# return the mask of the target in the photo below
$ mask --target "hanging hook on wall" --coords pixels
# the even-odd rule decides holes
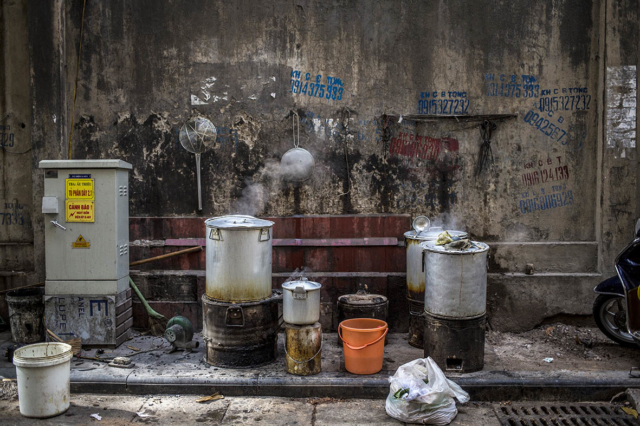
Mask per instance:
[[[348,149],[349,128],[349,124],[351,117],[351,112],[348,108],[344,107],[342,110],[342,116],[343,126],[342,126],[344,130],[343,135],[345,162],[346,166],[347,182],[347,191],[337,195],[342,196],[349,194],[351,190],[352,185],[350,173],[350,169],[348,157],[349,150]]]
[[[298,113],[294,111],[292,111],[292,118],[293,140],[293,144],[295,148],[298,148],[300,144],[300,119]],[[297,131],[297,136],[296,133],[296,129]]]
[[[479,176],[484,171],[488,169],[493,165],[494,161],[491,144],[491,136],[493,131],[497,129],[497,124],[486,119],[481,125],[480,130],[482,140],[477,167],[476,176]]]

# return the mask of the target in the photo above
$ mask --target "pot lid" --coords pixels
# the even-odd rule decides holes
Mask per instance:
[[[437,253],[446,254],[457,254],[459,255],[481,253],[489,250],[489,246],[483,242],[470,241],[473,245],[467,249],[446,249],[444,245],[437,245],[433,242],[429,241],[430,242],[424,242],[420,244],[420,247],[426,251]]]
[[[375,294],[371,294],[363,291],[358,291],[358,293],[354,294],[343,295],[338,298],[338,302],[343,304],[354,305],[376,305],[387,302],[387,297],[382,295]]]
[[[420,232],[419,234],[414,230],[409,231],[404,234],[405,238],[417,240],[428,241],[435,241],[440,233],[441,233],[445,230],[441,227],[432,227],[427,230]],[[468,234],[464,231],[448,230],[450,235],[462,238],[468,238]]]
[[[303,287],[305,291],[321,289],[321,284],[316,282],[310,281],[305,277],[303,277],[298,280],[289,281],[282,284],[282,288],[288,290],[294,290],[299,287]]]
[[[264,228],[273,226],[274,222],[244,215],[230,215],[212,218],[205,220],[206,227],[226,229],[241,229]]]

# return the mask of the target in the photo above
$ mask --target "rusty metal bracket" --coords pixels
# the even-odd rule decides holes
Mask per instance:
[[[227,308],[225,318],[225,322],[228,327],[244,327],[245,323],[243,308],[239,305],[232,305]]]
[[[220,229],[216,228],[212,228],[209,235],[209,239],[217,241],[223,241],[222,233],[221,233]]]
[[[270,232],[269,228],[262,228],[260,231],[259,238],[259,242],[269,241],[270,239]]]

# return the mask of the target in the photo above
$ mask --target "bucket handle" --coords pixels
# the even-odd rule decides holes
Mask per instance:
[[[305,364],[313,360],[319,355],[322,350],[324,342],[322,339],[320,347],[316,353],[310,358],[304,361],[299,361],[295,359],[288,353],[287,349],[287,345],[286,332],[285,334],[285,338],[284,347],[286,356],[290,359],[295,363],[300,364]]]
[[[388,327],[387,327],[382,335],[374,341],[366,344],[364,346],[358,347],[351,346],[350,344],[343,339],[341,332],[342,328],[342,324],[340,324],[339,327],[339,336],[343,343],[348,347],[353,350],[360,350],[372,345],[380,341],[381,340],[387,335],[388,331]]]

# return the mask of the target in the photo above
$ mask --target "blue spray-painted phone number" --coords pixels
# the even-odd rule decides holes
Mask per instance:
[[[503,97],[513,97],[520,98],[521,96],[525,98],[538,98],[540,91],[539,85],[527,84],[522,85],[513,83],[489,83],[487,86],[486,96]]]
[[[342,100],[344,90],[342,81],[338,78],[327,76],[327,84],[322,84],[322,75],[316,75],[315,81],[309,81],[311,77],[310,73],[306,73],[305,78],[306,82],[299,79],[301,74],[300,71],[292,71],[291,88],[290,92],[297,94],[305,94],[310,97],[325,98],[328,100],[334,100],[338,101]]]
[[[468,114],[469,100],[461,99],[434,99],[430,100],[423,100],[419,101],[418,114]]]
[[[558,127],[552,123],[548,120],[536,113],[531,110],[529,110],[524,117],[524,121],[528,123],[539,130],[545,135],[553,140],[557,140],[559,142],[563,145],[567,144],[568,140],[563,140],[567,134],[566,131]]]
[[[541,196],[527,199],[519,201],[520,212],[523,214],[532,213],[538,210],[541,211],[562,207],[573,204],[574,200],[573,194],[571,190],[569,191],[543,195]]]

